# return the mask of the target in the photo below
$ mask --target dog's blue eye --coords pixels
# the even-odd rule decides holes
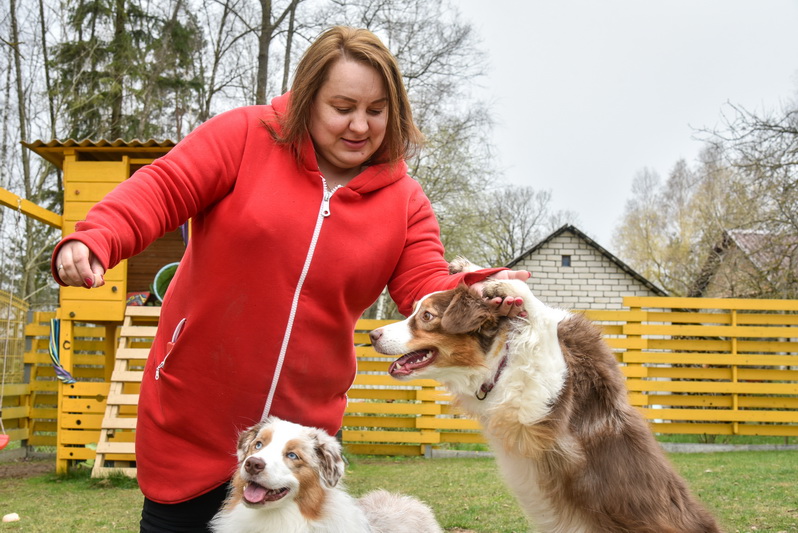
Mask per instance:
[[[286,454],[286,457],[292,460],[296,460],[299,459],[299,458],[297,454],[293,452],[290,452]]]
[[[255,441],[254,448],[257,450],[261,449],[263,447],[263,443],[261,441],[257,441],[256,443]]]

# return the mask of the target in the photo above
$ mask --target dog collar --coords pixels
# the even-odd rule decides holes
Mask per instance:
[[[481,385],[479,390],[475,394],[476,398],[481,401],[485,399],[495,386],[500,377],[502,372],[506,366],[508,359],[508,345],[505,345],[504,354],[500,362],[496,372],[490,381],[486,381]]]

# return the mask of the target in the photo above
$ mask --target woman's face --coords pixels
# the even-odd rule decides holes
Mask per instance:
[[[348,180],[360,172],[360,168],[380,147],[385,136],[388,117],[388,102],[385,84],[374,67],[343,58],[331,66],[326,80],[316,95],[310,110],[309,131],[315,147],[320,171],[326,177]]]

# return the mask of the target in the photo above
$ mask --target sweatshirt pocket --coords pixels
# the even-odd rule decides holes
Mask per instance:
[[[160,372],[164,367],[179,337],[186,322],[186,318],[184,318],[179,321],[174,330],[171,340],[167,344],[166,352],[164,358],[159,365],[155,368],[155,380],[160,380]]]

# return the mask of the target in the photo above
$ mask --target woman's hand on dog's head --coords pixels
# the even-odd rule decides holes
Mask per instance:
[[[526,317],[527,313],[524,309],[522,298],[511,296],[505,297],[497,297],[486,299],[487,303],[496,310],[500,316],[506,316],[510,318],[519,317]],[[515,280],[526,281],[531,277],[531,273],[525,270],[505,270],[496,273],[485,279],[502,280]],[[483,294],[484,282],[478,282],[470,286],[480,294]]]

